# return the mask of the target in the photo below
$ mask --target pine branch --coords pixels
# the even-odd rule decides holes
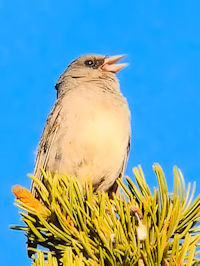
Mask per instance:
[[[32,256],[34,266],[43,265],[141,265],[199,265],[200,227],[198,223],[200,219],[200,195],[193,202],[194,190],[190,184],[185,190],[185,183],[181,171],[174,166],[174,186],[173,193],[169,195],[164,174],[159,164],[153,166],[158,182],[158,187],[152,194],[147,184],[141,166],[133,169],[137,185],[127,178],[128,187],[121,180],[117,180],[123,191],[120,197],[114,194],[111,200],[106,193],[102,192],[95,195],[92,190],[91,183],[85,190],[74,177],[56,174],[52,176],[50,172],[42,171],[45,181],[45,185],[38,181],[38,193],[40,201],[36,199],[24,188],[15,186],[13,191],[17,197],[16,205],[24,211],[19,213],[26,226],[15,226],[11,228],[24,231],[30,245],[29,252]],[[34,180],[34,176],[29,176]]]

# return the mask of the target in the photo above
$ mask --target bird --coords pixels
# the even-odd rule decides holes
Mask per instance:
[[[123,177],[130,149],[130,137],[131,133],[130,118],[130,110],[126,98],[121,94],[117,72],[127,66],[127,64],[117,62],[125,56],[123,55],[106,56],[97,54],[90,54],[81,56],[72,62],[59,78],[55,86],[57,93],[57,99],[47,119],[37,151],[34,172],[34,176],[44,182],[41,172],[41,168],[52,173],[56,172],[76,177],[83,186],[89,181],[92,182],[93,192],[104,191],[110,194],[119,192],[119,188],[116,180]],[[31,190],[32,195],[37,195],[37,184],[33,180]]]

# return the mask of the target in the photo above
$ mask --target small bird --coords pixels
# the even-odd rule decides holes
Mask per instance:
[[[103,191],[110,193],[118,191],[117,178],[121,178],[124,172],[129,152],[130,144],[130,114],[127,102],[120,91],[119,83],[115,73],[124,68],[128,64],[116,64],[124,55],[114,56],[105,56],[93,54],[82,56],[72,62],[60,77],[56,85],[57,95],[57,100],[50,113],[47,120],[39,145],[35,164],[34,175],[38,178],[42,180],[41,167],[54,173],[56,172],[69,175],[76,176],[83,185],[89,181],[92,182],[94,192]],[[33,181],[31,191],[33,195],[37,195],[36,183]]]

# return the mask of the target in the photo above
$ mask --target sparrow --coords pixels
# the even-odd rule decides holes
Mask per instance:
[[[44,170],[77,177],[80,182],[83,186],[88,182],[92,182],[93,189],[94,193],[101,191],[118,193],[118,186],[116,180],[123,177],[126,165],[130,147],[130,113],[127,101],[120,91],[119,81],[116,76],[117,72],[125,67],[127,64],[117,63],[124,55],[110,56],[106,56],[94,54],[88,54],[80,57],[72,62],[60,77],[55,87],[57,91],[57,99],[48,117],[38,148],[34,171],[34,175],[41,180],[43,179],[40,168]],[[31,191],[33,195],[37,195],[37,185],[33,181]]]

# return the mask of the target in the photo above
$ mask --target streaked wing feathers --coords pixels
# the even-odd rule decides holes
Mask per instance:
[[[59,117],[62,107],[58,101],[57,101],[53,108],[52,109],[48,117],[40,142],[38,147],[36,160],[35,163],[34,174],[38,179],[42,180],[42,176],[40,168],[42,168],[46,171],[46,166],[48,161],[51,148],[57,133],[57,131],[59,127]],[[33,182],[32,181],[31,191],[34,196],[36,195],[36,187],[37,185]]]

